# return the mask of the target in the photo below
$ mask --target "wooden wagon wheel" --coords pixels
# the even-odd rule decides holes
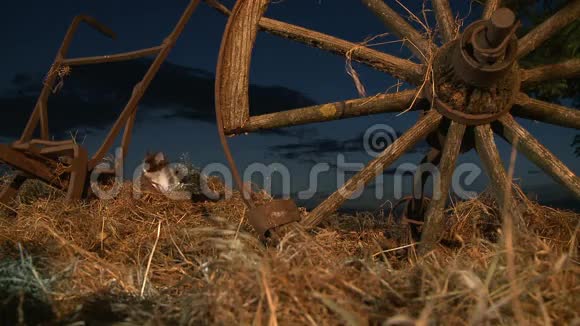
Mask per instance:
[[[516,61],[528,54],[557,32],[580,16],[580,0],[572,0],[562,9],[518,40],[514,35],[519,24],[514,14],[508,8],[500,8],[500,0],[488,0],[485,5],[482,19],[468,26],[459,33],[447,0],[431,0],[444,45],[438,47],[416,30],[382,0],[361,0],[389,29],[405,41],[405,45],[421,60],[419,64],[321,33],[279,21],[262,17],[269,0],[238,0],[231,11],[215,0],[205,0],[208,4],[229,17],[221,46],[216,79],[216,106],[218,125],[229,161],[240,186],[241,182],[225,140],[225,134],[233,135],[260,130],[388,112],[399,112],[408,108],[411,101],[418,93],[432,104],[412,127],[312,211],[300,223],[307,228],[316,226],[346,200],[424,138],[431,137],[442,141],[431,144],[441,150],[439,169],[441,180],[438,192],[443,195],[430,201],[425,214],[422,247],[428,249],[438,240],[442,232],[443,214],[457,157],[462,152],[475,147],[490,178],[496,199],[501,209],[508,209],[519,218],[519,213],[510,200],[512,191],[494,140],[494,131],[509,142],[554,179],[580,198],[580,179],[552,153],[514,120],[514,116],[536,120],[565,127],[580,129],[580,111],[528,97],[524,91],[525,87],[536,82],[580,76],[580,59],[573,59],[562,63],[521,70]],[[402,92],[321,105],[250,117],[248,93],[251,55],[256,35],[260,30],[341,55],[350,54],[352,59],[416,85],[415,89]]]

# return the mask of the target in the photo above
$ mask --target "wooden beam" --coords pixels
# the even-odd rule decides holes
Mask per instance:
[[[433,193],[433,197],[428,207],[425,215],[424,226],[421,233],[421,243],[418,251],[422,255],[432,250],[443,235],[445,228],[445,208],[447,203],[453,175],[461,147],[466,128],[465,125],[452,121],[447,134],[444,145],[441,160],[439,166],[439,172],[440,176],[439,189],[434,189]]]
[[[267,129],[271,129],[317,122],[328,121],[382,113],[393,112],[400,112],[410,107],[417,91],[415,89],[389,94],[381,94],[374,96],[312,106],[256,116],[250,117],[249,121],[241,128],[237,130],[225,130],[229,134],[237,134]]]
[[[476,149],[482,162],[484,168],[490,180],[492,192],[497,202],[501,212],[507,212],[511,214],[517,225],[521,218],[521,213],[513,204],[513,196],[512,181],[508,180],[508,176],[505,170],[495,143],[492,128],[488,125],[481,125],[475,127],[474,131],[475,135],[475,141]]]
[[[528,69],[521,69],[520,71],[522,82],[522,87],[530,86],[535,83],[552,80],[577,78],[580,77],[580,59],[576,58],[577,59],[571,59],[560,63],[540,66]]]
[[[499,131],[501,135],[513,145],[515,143],[518,150],[556,181],[564,186],[572,192],[576,197],[580,198],[580,179],[562,162],[551,152],[534,138],[531,134],[515,121],[511,115],[505,115],[499,119],[503,128]],[[517,137],[517,143],[515,140]]]
[[[349,53],[351,59],[369,66],[377,70],[385,72],[395,77],[417,85],[422,83],[424,78],[424,65],[417,64],[409,60],[403,59],[348,41],[332,36],[295,25],[264,17],[262,17],[259,22],[260,29],[269,33],[310,46],[340,55],[345,55]],[[221,13],[227,16],[231,14],[230,10],[218,1],[214,0],[206,0],[207,4]]]
[[[491,18],[492,14],[499,8],[501,4],[501,0],[487,0],[484,7],[482,15],[482,19],[486,20],[487,19]]]
[[[564,127],[580,129],[580,110],[571,108],[531,98],[524,93],[519,93],[516,98],[515,104],[511,111],[512,115],[524,118],[543,122],[553,124]]]
[[[433,9],[434,9],[441,36],[444,42],[448,42],[454,39],[458,30],[458,26],[456,25],[450,5],[449,0],[432,0]]]
[[[430,133],[437,129],[442,117],[437,111],[431,110],[412,127],[388,147],[378,156],[370,162],[367,166],[352,177],[335,192],[313,210],[301,223],[307,228],[315,227],[337,209],[356,192],[361,189],[379,175],[391,164],[416,145],[420,140],[424,138]]]
[[[517,58],[522,58],[534,50],[551,37],[563,28],[580,17],[580,0],[571,0],[571,1],[548,19],[535,27],[518,41],[518,49]]]
[[[425,38],[403,18],[394,10],[387,5],[383,0],[361,0],[390,30],[403,40],[405,45],[423,62],[427,62],[436,49],[436,46],[429,40]]]

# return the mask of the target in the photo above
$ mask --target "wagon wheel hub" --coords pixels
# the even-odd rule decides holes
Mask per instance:
[[[432,64],[434,81],[433,86],[423,88],[423,94],[441,114],[452,120],[465,125],[478,125],[490,123],[509,111],[514,103],[514,98],[520,89],[520,82],[518,66],[516,62],[517,42],[515,31],[518,25],[515,21],[515,16],[512,11],[506,8],[501,8],[495,12],[489,20],[478,20],[467,27],[461,37],[446,44],[436,53]]]

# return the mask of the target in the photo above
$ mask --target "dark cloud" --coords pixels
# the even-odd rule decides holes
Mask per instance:
[[[314,162],[315,164],[322,161],[326,158],[340,153],[344,154],[351,153],[364,153],[366,140],[363,132],[352,138],[344,140],[339,140],[328,138],[320,138],[307,141],[302,141],[298,143],[290,143],[279,145],[270,146],[268,149],[269,156],[274,157],[278,159],[291,160],[307,164]],[[407,153],[426,153],[430,147],[426,142],[421,142]],[[385,143],[379,143],[379,147],[375,149],[378,151],[385,149],[385,144],[390,144],[395,139],[390,139]],[[401,137],[401,132],[396,131],[396,138]],[[333,168],[337,168],[334,164]]]
[[[116,118],[129,99],[134,85],[142,78],[151,63],[149,59],[73,67],[70,75],[65,78],[63,86],[57,93],[50,96],[48,103],[51,132],[58,134],[71,129],[84,128],[102,129],[111,124]],[[214,75],[206,71],[165,62],[147,90],[140,104],[138,117],[148,116],[144,113],[155,111],[164,111],[162,118],[168,119],[179,118],[211,122],[215,122],[214,99]],[[12,78],[11,87],[0,96],[0,106],[3,119],[0,122],[0,136],[9,137],[17,136],[22,130],[34,106],[44,78],[43,74],[33,74],[19,73]],[[267,86],[250,85],[250,98],[251,114],[256,115],[317,104],[313,100],[297,91],[277,86]],[[287,128],[269,132],[278,135],[297,137],[314,131],[300,128]]]

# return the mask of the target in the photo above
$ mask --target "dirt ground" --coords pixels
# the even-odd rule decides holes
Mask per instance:
[[[207,324],[226,325],[379,325],[478,324],[580,325],[580,271],[578,249],[580,214],[544,207],[520,197],[517,203],[524,213],[522,227],[514,231],[514,248],[504,246],[502,224],[493,199],[485,193],[475,200],[456,203],[449,209],[445,236],[438,248],[422,258],[418,256],[407,225],[394,222],[388,211],[337,216],[306,235],[288,233],[277,247],[263,247],[245,219],[245,209],[238,195],[229,200],[199,203],[170,201],[160,196],[134,200],[127,184],[118,199],[69,204],[57,193],[33,183],[27,186],[14,209],[2,208],[0,221],[0,324],[133,325],[203,325]],[[510,254],[514,259],[514,266],[509,265]]]

